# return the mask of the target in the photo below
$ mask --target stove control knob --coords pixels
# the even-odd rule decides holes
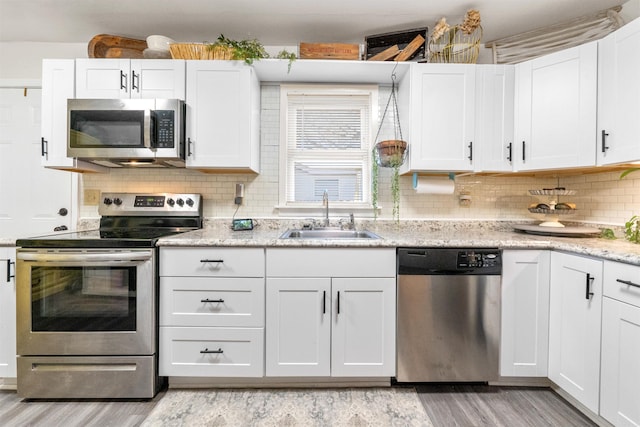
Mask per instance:
[[[180,198],[179,197],[176,201],[177,204],[182,207],[184,205],[184,201]]]
[[[122,204],[122,200],[118,198],[114,198],[113,201],[114,204],[118,206],[120,206]]]
[[[186,204],[190,207],[193,207],[194,203],[194,202],[191,198],[187,198],[186,200]]]
[[[167,204],[172,207],[174,206],[175,202],[172,198],[168,198],[170,199],[167,199]]]
[[[103,201],[104,204],[108,206],[112,204],[112,199],[107,197]]]

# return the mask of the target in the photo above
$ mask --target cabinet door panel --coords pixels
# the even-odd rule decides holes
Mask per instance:
[[[330,376],[331,294],[331,281],[327,278],[267,278],[266,291],[266,376]]]
[[[130,59],[92,59],[76,59],[76,98],[100,98],[109,99],[130,98]]]
[[[17,374],[16,369],[16,297],[15,278],[8,278],[7,272],[6,268],[11,268],[11,274],[15,275],[15,248],[4,248],[0,247],[0,348],[0,378],[15,378]],[[6,260],[10,260],[13,264],[9,265]]]
[[[640,425],[640,394],[637,389],[640,382],[640,329],[640,308],[608,298],[603,298],[603,305],[601,394],[601,415],[616,426],[635,426]]]
[[[602,280],[602,261],[578,256],[552,252],[551,260],[549,349],[549,378],[591,410],[597,414],[599,407],[600,336],[601,330]],[[593,293],[587,300],[587,283],[589,283],[589,291]]]
[[[149,99],[153,98],[176,99],[185,100],[185,60],[146,60],[131,60],[131,98],[144,98]]]
[[[332,282],[333,304],[332,356],[331,369],[332,376],[395,376],[395,279],[387,278],[333,278]]]
[[[548,355],[549,297],[549,277],[550,255],[549,251],[532,251],[525,250],[521,251],[503,251],[502,308],[500,375],[506,376],[547,377]]]

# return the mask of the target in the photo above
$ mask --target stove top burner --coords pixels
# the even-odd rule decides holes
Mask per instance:
[[[100,228],[94,230],[60,233],[17,240],[16,246],[30,248],[140,248],[155,247],[159,238],[201,228],[203,221],[201,196],[196,194],[161,194],[143,195],[122,193],[103,193],[104,200],[99,210],[103,216],[100,220]]]

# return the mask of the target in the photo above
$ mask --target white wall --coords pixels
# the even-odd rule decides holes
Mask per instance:
[[[42,63],[42,59],[49,58],[70,59],[87,57],[87,43],[48,43],[26,42],[0,42],[0,85],[7,85],[8,80],[17,83],[21,80],[30,81],[41,81]]]

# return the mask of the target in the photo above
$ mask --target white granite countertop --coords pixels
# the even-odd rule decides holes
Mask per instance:
[[[199,230],[159,239],[158,246],[275,247],[458,247],[497,247],[503,249],[553,249],[638,265],[640,265],[640,245],[633,244],[621,238],[610,240],[599,238],[541,236],[512,231],[508,225],[493,222],[462,224],[451,222],[406,222],[399,226],[372,222],[358,226],[357,230],[366,229],[379,235],[382,239],[280,239],[279,237],[289,226],[266,222],[250,231],[233,231],[226,225],[210,224]]]

